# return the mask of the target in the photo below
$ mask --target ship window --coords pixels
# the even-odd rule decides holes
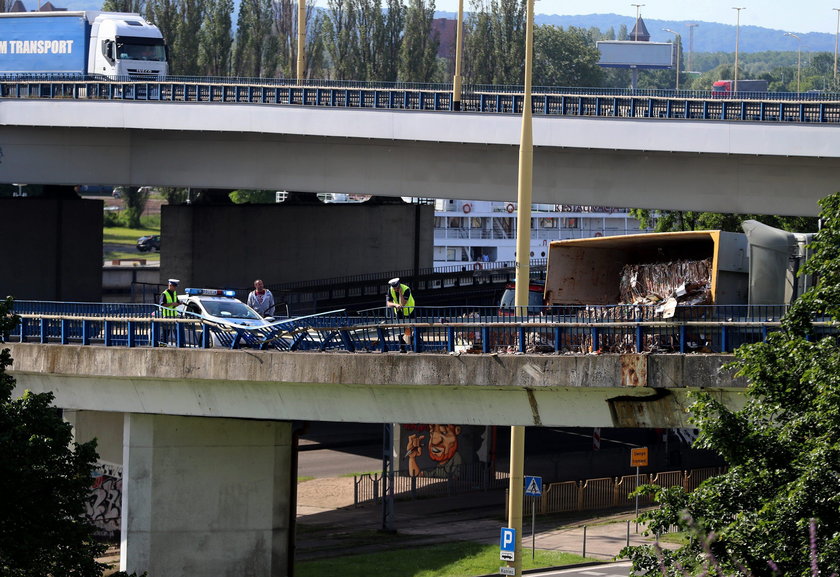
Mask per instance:
[[[449,228],[461,228],[462,225],[462,221],[461,217],[449,217]]]
[[[475,217],[471,218],[471,228],[482,228],[482,218],[480,217]]]
[[[563,224],[564,228],[572,229],[576,229],[579,228],[579,222],[577,218],[565,218]]]

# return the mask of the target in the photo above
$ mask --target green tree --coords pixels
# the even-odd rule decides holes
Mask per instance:
[[[274,75],[276,64],[276,38],[273,45],[271,32],[272,22],[272,9],[270,0],[243,0],[240,5],[237,26],[236,41],[234,55],[234,72],[236,76],[253,77],[266,77]],[[275,49],[275,54],[271,53],[272,45]]]
[[[387,0],[387,9],[384,21],[384,37],[383,56],[380,60],[377,75],[382,81],[396,81],[399,73],[399,55],[401,50],[406,14],[406,7],[401,0]]]
[[[495,69],[493,47],[489,40],[492,34],[492,17],[487,3],[482,0],[472,0],[472,11],[465,17],[464,28],[464,37],[463,74],[465,81],[469,84],[492,84],[495,76]]]
[[[229,194],[231,201],[235,204],[272,204],[276,203],[276,192],[269,190],[234,190]]]
[[[689,533],[689,542],[675,551],[654,551],[650,545],[625,549],[632,559],[635,573],[676,575],[696,574],[712,556],[721,569],[711,568],[707,575],[779,575],[800,577],[829,574],[840,569],[840,341],[816,328],[811,319],[840,320],[840,193],[821,201],[823,226],[812,245],[812,255],[803,268],[803,274],[814,274],[818,283],[797,300],[783,319],[780,331],[772,333],[766,343],[743,346],[736,351],[733,369],[747,380],[747,400],[743,409],[731,412],[706,393],[698,394],[690,410],[700,432],[695,446],[719,452],[729,466],[725,474],[705,481],[697,490],[688,494],[678,488],[663,489],[649,486],[643,490],[653,494],[661,506],[642,515],[651,532],[665,532],[672,524]],[[821,568],[822,574],[812,566],[811,526],[816,529],[813,563]]]
[[[741,214],[684,211],[653,211],[646,209],[630,209],[629,214],[639,222],[642,229],[652,229],[656,232],[665,232],[699,230],[722,230],[732,232],[742,232],[741,223],[746,220],[757,220],[769,226],[793,232],[817,232],[818,220],[812,217],[793,217],[769,215]]]
[[[204,75],[217,77],[228,76],[230,72],[232,45],[232,15],[234,7],[233,0],[208,0],[204,17],[204,22],[200,32],[199,65]]]
[[[125,207],[124,213],[125,225],[130,228],[141,228],[141,218],[149,198],[151,191],[149,187],[123,187],[123,195]]]
[[[148,0],[145,7],[145,16],[148,21],[156,25],[159,29],[168,46],[169,54],[169,73],[175,75],[181,74],[182,58],[181,60],[179,35],[180,21],[179,8],[177,0]]]
[[[105,566],[94,560],[104,552],[105,547],[94,540],[95,527],[85,518],[85,504],[90,493],[91,474],[97,457],[95,441],[82,444],[73,442],[71,425],[63,421],[60,412],[51,404],[54,398],[51,393],[37,394],[27,391],[20,398],[12,399],[15,381],[5,370],[13,363],[8,348],[0,350],[0,496],[0,574],[9,577],[34,577],[55,576],[100,577]],[[15,327],[20,319],[12,314],[13,301],[10,297],[0,302],[0,339]]]
[[[205,0],[180,0],[178,7],[179,16],[177,28],[177,68],[175,74],[189,76],[200,76],[204,74],[200,64],[201,42],[201,33],[206,11]]]
[[[102,7],[102,11],[113,12],[123,12],[143,14],[145,10],[145,0],[104,0]]]
[[[189,188],[184,188],[162,187],[157,190],[164,198],[167,204],[172,205],[182,204],[186,203],[189,198]]]
[[[405,28],[400,54],[399,79],[406,82],[431,82],[437,80],[437,52],[439,44],[439,38],[437,33],[432,27],[434,17],[435,5],[434,0],[410,0],[406,11]]]
[[[493,82],[496,84],[521,85],[524,81],[525,35],[526,21],[526,2],[522,0],[491,0],[491,39],[495,69]]]
[[[355,32],[356,26],[356,16],[355,5],[352,0],[328,0],[328,8],[323,27],[324,46],[329,59],[333,77],[338,80],[349,80],[362,78],[359,74],[359,51],[358,38]]]
[[[603,70],[598,64],[600,56],[595,43],[589,33],[579,28],[571,27],[567,30],[553,26],[536,26],[534,37],[534,62],[533,77],[535,86],[593,87],[602,85],[604,76]]]

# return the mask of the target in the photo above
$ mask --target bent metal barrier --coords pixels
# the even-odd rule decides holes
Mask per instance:
[[[3,339],[24,342],[139,347],[170,346],[182,348],[205,348],[214,347],[293,351],[405,352],[470,353],[553,353],[578,354],[625,353],[729,353],[742,344],[764,341],[770,332],[778,330],[786,306],[754,306],[742,305],[677,307],[672,318],[664,318],[655,306],[630,305],[557,307],[515,315],[501,315],[496,307],[416,307],[414,319],[396,321],[385,307],[356,313],[335,311],[301,317],[278,319],[264,326],[255,327],[221,322],[188,312],[178,317],[164,317],[158,305],[16,301],[13,309],[22,322]],[[815,334],[837,334],[837,328],[831,322],[814,322]],[[405,327],[412,327],[412,343],[401,342]]]
[[[303,82],[285,79],[171,77],[158,82],[139,82],[120,78],[111,80],[77,75],[0,75],[0,99],[34,99],[115,100],[196,103],[252,104],[363,108],[393,110],[455,111],[451,84],[422,84],[312,80]],[[707,91],[644,90],[550,87],[537,87],[532,90],[532,110],[534,115],[734,121],[820,123],[840,124],[840,93],[762,93],[740,92],[722,98],[720,94]],[[521,86],[465,86],[460,97],[460,111],[467,112],[521,114],[524,99]]]

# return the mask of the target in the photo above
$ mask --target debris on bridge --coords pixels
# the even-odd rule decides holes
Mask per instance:
[[[674,308],[679,305],[700,305],[712,303],[711,278],[712,263],[710,258],[699,260],[685,260],[644,264],[627,264],[622,268],[620,282],[620,303],[625,304],[659,305],[656,310],[666,318],[673,316]]]

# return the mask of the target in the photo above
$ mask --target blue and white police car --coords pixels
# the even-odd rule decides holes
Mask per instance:
[[[231,290],[200,288],[186,288],[183,294],[178,297],[180,303],[177,309],[183,318],[194,319],[201,322],[201,327],[196,328],[194,334],[187,337],[188,341],[195,339],[197,345],[201,340],[201,334],[206,326],[210,326],[210,343],[214,346],[228,346],[237,330],[241,331],[269,325],[274,319],[270,317],[263,318],[253,309],[235,297],[235,291]]]

